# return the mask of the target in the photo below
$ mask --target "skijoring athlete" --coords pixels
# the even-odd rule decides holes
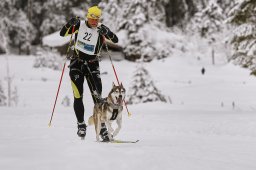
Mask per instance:
[[[70,62],[70,70],[69,74],[71,79],[71,83],[74,97],[74,105],[73,105],[77,120],[78,129],[77,134],[80,137],[84,138],[86,135],[86,125],[84,121],[84,115],[83,92],[83,88],[84,78],[87,81],[94,103],[98,103],[101,102],[102,84],[100,74],[99,64],[99,60],[100,52],[104,42],[104,37],[110,40],[114,43],[118,43],[118,37],[106,26],[100,23],[99,22],[101,15],[101,10],[96,6],[94,6],[89,8],[87,13],[86,20],[82,22],[78,17],[71,18],[65,26],[61,29],[60,34],[62,36],[67,36],[73,33],[75,34],[75,39],[74,52]],[[101,129],[100,134],[103,141],[109,141],[107,129],[105,123],[101,124]]]

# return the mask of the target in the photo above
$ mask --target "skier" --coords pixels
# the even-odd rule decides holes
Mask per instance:
[[[60,30],[60,35],[63,36],[71,35],[74,30],[75,38],[74,52],[70,62],[70,71],[69,73],[74,96],[74,110],[76,115],[78,128],[77,135],[83,138],[86,136],[86,125],[84,121],[83,89],[84,77],[85,77],[91,93],[94,103],[101,102],[102,84],[100,75],[99,62],[98,57],[99,59],[100,52],[104,42],[104,37],[110,40],[114,43],[118,43],[118,37],[106,26],[100,23],[99,22],[101,15],[101,9],[98,8],[98,6],[93,6],[88,9],[86,20],[82,22],[78,17],[71,18],[65,26]],[[102,122],[100,134],[103,141],[109,141],[106,125]]]
[[[201,74],[204,75],[206,70],[205,70],[204,66],[201,70]]]

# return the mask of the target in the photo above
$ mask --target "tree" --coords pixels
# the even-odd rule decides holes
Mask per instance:
[[[223,28],[225,16],[223,13],[223,10],[216,1],[217,0],[210,0],[207,6],[203,9],[195,14],[194,18],[193,18],[188,26],[189,28],[187,29],[194,31],[196,30],[201,36],[202,37],[206,38],[210,38],[216,33],[220,32],[225,28]]]
[[[2,32],[1,26],[0,27],[0,43],[1,41],[0,46],[0,54],[3,54],[7,52],[6,45],[6,38],[4,34]],[[0,25],[2,25],[1,23],[0,21]]]
[[[5,32],[7,43],[9,47],[20,48],[21,52],[26,51],[30,48],[30,44],[36,45],[40,44],[43,36],[59,30],[66,22],[69,19],[74,16],[84,17],[86,12],[86,8],[89,2],[88,1],[84,2],[79,0],[71,0],[73,1],[65,0],[49,0],[45,1],[39,0],[0,0],[0,7],[1,8],[0,15],[0,21],[1,25],[4,25],[4,30],[0,30]]]
[[[66,95],[63,99],[61,104],[66,107],[69,107],[71,104],[70,98],[67,96]]]
[[[172,0],[170,1],[166,1],[165,7],[166,15],[166,23],[168,27],[178,26],[183,27],[188,21],[197,11],[197,5],[200,4],[196,1],[190,0],[181,0],[183,1],[177,0]]]
[[[167,57],[162,55],[163,54],[162,49],[158,49],[157,41],[152,41],[154,38],[152,34],[152,30],[159,29],[166,31],[167,29],[165,22],[165,7],[164,9],[165,0],[154,0],[150,1],[144,0],[139,1],[137,0],[132,1],[128,0],[123,1],[113,0],[109,1],[104,1],[103,6],[105,12],[105,8],[108,14],[103,14],[103,19],[107,21],[114,21],[111,27],[112,27],[117,31],[124,34],[122,45],[124,49],[125,58],[129,60],[135,61],[137,59],[144,58],[145,61],[150,61],[154,58],[160,58]],[[166,54],[167,52],[163,52]]]
[[[62,65],[63,60],[61,56],[57,51],[58,50],[49,50],[48,48],[46,49],[42,49],[39,51],[37,53],[36,57],[34,61],[33,67],[36,68],[49,68],[55,70],[60,70]]]
[[[70,11],[72,3],[70,0],[47,0],[43,5],[43,17],[44,19],[40,28],[40,32],[41,31],[43,36],[55,32],[56,30],[61,28],[66,22],[66,16],[67,15],[68,16],[70,13]],[[66,14],[66,15],[64,15],[62,14]]]
[[[121,13],[122,15],[122,5],[124,4],[121,4],[120,0],[103,0],[101,1],[103,2],[99,3],[99,7],[103,9],[103,23],[107,22],[107,26],[113,31],[115,32],[118,31],[118,26],[117,28],[118,23],[120,16]],[[111,22],[108,22],[109,21]]]
[[[148,72],[143,66],[139,66],[135,72],[135,74],[134,74],[131,87],[129,91],[128,98],[128,103],[131,104],[143,103],[150,102],[158,101],[167,102],[165,98],[156,87]]]
[[[11,100],[11,106],[17,106],[18,104],[18,99],[19,99],[17,86],[15,86],[13,90],[12,88],[11,95],[10,102]]]
[[[228,42],[228,38],[226,38],[229,33],[229,28],[230,26],[225,23],[227,13],[226,11],[233,0],[229,2],[226,0],[210,0],[209,2],[204,2],[202,6],[198,6],[198,12],[196,12],[194,16],[186,26],[186,32],[191,38],[195,38],[195,41],[199,41],[201,42],[195,45],[199,50],[197,50],[199,55],[203,54],[206,57],[211,57],[212,61],[212,64],[215,64],[215,61],[223,62],[227,62],[230,55],[230,45]],[[217,57],[220,59],[216,60],[216,58]],[[218,55],[214,54],[218,53]]]
[[[2,83],[0,80],[0,106],[6,106],[7,104],[7,100],[6,102],[7,98],[4,93],[3,86],[2,88]]]
[[[236,28],[235,27],[234,33],[231,39],[231,43],[233,48],[232,58],[235,62],[243,67],[248,68],[252,70],[251,74],[252,74],[256,75],[256,17],[255,13],[256,5],[256,1],[254,0],[243,0],[245,1],[241,1],[237,2],[230,12],[229,15],[229,22],[233,24]]]
[[[1,9],[3,9],[0,14],[0,22],[2,26],[1,28],[3,31],[5,35],[8,46],[8,47],[15,48],[19,48],[20,52],[24,52],[28,53],[30,52],[30,48],[31,40],[33,39],[34,31],[32,24],[29,21],[25,13],[20,9],[16,9],[15,6],[15,1],[9,1],[3,0],[5,1],[1,1],[0,5]]]

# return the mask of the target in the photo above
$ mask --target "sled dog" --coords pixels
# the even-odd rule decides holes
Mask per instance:
[[[108,131],[108,136],[110,140],[111,141],[115,140],[113,138],[118,134],[121,128],[122,124],[122,120],[123,102],[125,98],[125,93],[126,91],[122,84],[117,86],[113,83],[112,88],[107,97],[103,99],[103,101],[94,105],[93,114],[89,119],[88,122],[89,125],[95,124],[96,138],[96,140],[99,141],[99,136],[101,128],[101,123],[105,123],[107,127]],[[112,128],[112,124],[115,120],[117,124],[117,128],[115,130]]]

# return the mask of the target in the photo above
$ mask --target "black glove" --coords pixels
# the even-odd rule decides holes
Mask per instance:
[[[102,24],[99,30],[99,32],[100,34],[105,36],[106,35],[107,35],[110,30],[109,29],[109,28]]]
[[[72,18],[68,21],[67,26],[70,26],[75,25],[80,21],[78,17],[74,17]]]

